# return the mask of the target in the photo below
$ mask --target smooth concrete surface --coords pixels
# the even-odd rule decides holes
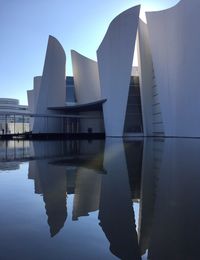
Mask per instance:
[[[56,107],[65,105],[66,88],[65,77],[65,67],[66,59],[64,50],[61,45],[55,37],[49,36],[48,44],[43,72],[37,100],[37,105],[35,110],[36,114],[53,114],[48,109],[48,107]],[[34,122],[33,131],[34,133],[43,132],[60,132],[62,127],[59,119],[52,119],[48,121],[40,118],[35,118]]]
[[[73,50],[71,52],[72,63],[73,69],[74,83],[77,102],[79,104],[81,104],[93,102],[100,100],[101,98],[100,88],[99,75],[97,62],[90,59],[84,56]]]
[[[153,67],[152,62],[151,51],[149,46],[149,42],[147,26],[142,20],[139,21],[138,32],[138,54],[139,72],[140,88],[142,109],[143,123],[144,134],[145,136],[152,135],[153,131],[152,120],[153,120],[152,115],[152,107],[153,85]]]
[[[200,137],[200,122],[198,112],[200,108],[200,86],[200,79],[199,75],[200,67],[199,55],[200,49],[200,35],[199,18],[200,2],[197,0],[188,1],[186,0],[182,0],[175,6],[169,9],[157,12],[147,12],[147,24],[149,33],[150,47],[152,51],[153,64],[155,75],[155,81],[158,88],[160,102],[165,136],[169,136]]]
[[[99,73],[102,97],[107,99],[107,101],[103,106],[105,130],[107,136],[123,136],[124,125],[126,112],[130,81],[132,70],[133,57],[135,45],[135,42],[138,25],[140,6],[136,6],[127,10],[116,17],[111,23],[102,42],[97,51],[97,56],[99,69]]]

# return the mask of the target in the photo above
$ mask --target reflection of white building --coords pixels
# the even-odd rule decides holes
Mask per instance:
[[[199,73],[200,68],[198,55],[200,43],[199,30],[196,26],[199,16],[200,4],[199,0],[188,1],[182,0],[174,7],[163,11],[147,13],[147,24],[139,19],[140,6],[133,7],[118,15],[111,23],[97,51],[97,62],[87,58],[72,50],[73,77],[65,79],[65,53],[61,45],[54,37],[50,36],[48,44],[43,74],[34,84],[34,89],[28,92],[30,110],[36,115],[31,126],[33,132],[63,133],[68,132],[105,132],[107,136],[123,136],[129,134],[138,134],[148,136],[155,135],[200,137],[200,125],[197,114],[200,105],[199,98],[200,91],[199,86]],[[139,64],[138,68],[139,74],[132,69],[135,42],[137,42],[138,60]],[[190,71],[192,67],[192,78]],[[39,114],[44,116],[39,118]]]
[[[101,184],[102,174],[97,172],[92,169],[88,169],[83,167],[79,167],[77,171],[76,182],[75,193],[73,205],[73,220],[77,220],[81,216],[88,216],[90,212],[95,211],[99,209],[99,205],[101,188]]]
[[[0,133],[3,134],[17,133],[28,132],[29,130],[29,115],[28,107],[19,104],[19,100],[15,99],[5,98],[0,98]]]

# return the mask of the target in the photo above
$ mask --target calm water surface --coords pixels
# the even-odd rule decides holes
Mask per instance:
[[[38,260],[42,259],[71,260],[121,259],[126,260],[144,259],[167,260],[192,260],[200,259],[198,247],[200,243],[200,209],[199,205],[200,189],[200,140],[190,139],[155,139],[135,140],[107,139],[103,141],[54,141],[38,142],[18,141],[0,142],[0,260],[15,259]]]

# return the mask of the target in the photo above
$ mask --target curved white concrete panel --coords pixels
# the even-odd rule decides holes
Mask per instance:
[[[35,106],[34,112],[35,114],[35,110],[37,106],[38,98],[40,90],[41,83],[42,77],[43,76],[37,76],[35,77],[34,78],[34,108]]]
[[[37,104],[39,93],[41,82],[41,78],[43,77],[39,76],[35,76],[37,77],[34,77],[33,84],[33,88],[32,90],[28,90],[27,92],[28,104],[29,111],[34,114],[36,113]],[[30,127],[31,131],[32,131],[34,123],[34,117],[31,117],[30,120]]]
[[[65,53],[63,48],[56,38],[49,36],[48,44],[47,49],[44,67],[40,87],[36,87],[36,91],[35,95],[37,104],[35,111],[36,114],[48,114],[53,113],[48,110],[48,107],[65,106],[66,87],[65,80],[65,70],[66,58]],[[48,122],[48,128],[46,123],[42,121],[45,121],[39,118],[36,118],[34,123],[33,132],[60,132],[60,125],[56,119],[51,121],[51,123]]]
[[[102,97],[107,99],[107,101],[103,106],[104,118],[106,134],[108,136],[123,136],[124,125],[127,103],[130,81],[135,43],[137,29],[138,25],[140,6],[136,6],[127,10],[119,15],[112,21],[102,42],[97,51],[97,54],[99,70],[100,82]]]
[[[34,90],[28,90],[27,92],[28,106],[28,110],[32,113],[34,113]]]
[[[28,106],[28,110],[32,113],[34,113],[35,106],[34,101],[34,90],[28,90],[27,92]],[[32,132],[34,122],[34,118],[32,118],[34,117],[30,118],[30,129]]]
[[[37,107],[37,102],[39,94],[40,87],[41,83],[41,78],[43,77],[39,76],[35,76],[37,77],[34,77],[33,84],[33,88],[32,90],[28,90],[27,92],[28,106],[29,110],[31,113],[35,113],[37,111],[35,111]]]
[[[73,50],[72,49],[71,54],[74,80],[75,90],[77,102],[80,104],[92,102],[96,101],[101,99],[99,75],[97,62],[94,61],[84,56]]]
[[[152,135],[153,131],[153,127],[152,122],[153,122],[152,113],[152,105],[153,99],[152,101],[153,93],[153,66],[152,62],[151,51],[149,45],[149,38],[148,34],[147,25],[141,20],[139,21],[138,32],[138,53],[139,73],[140,85],[141,101],[143,116],[143,122],[144,136],[148,136]]]
[[[155,78],[159,93],[165,134],[167,136],[179,136],[200,137],[200,122],[198,112],[200,108],[200,86],[200,79],[199,75],[200,69],[200,27],[196,25],[199,24],[200,6],[200,0],[195,0],[191,1],[183,0],[174,7],[163,11],[147,13],[147,22],[150,40],[150,45],[152,52],[153,63],[155,74]]]

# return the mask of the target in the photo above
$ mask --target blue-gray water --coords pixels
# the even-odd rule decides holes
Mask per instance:
[[[200,139],[166,139],[124,140],[115,138],[104,141],[79,141],[13,142],[0,142],[0,260],[15,259],[38,260],[42,259],[71,260],[121,259],[126,260],[144,259],[167,260],[192,260],[200,259],[198,248],[200,241],[200,209],[199,205],[200,189]]]

